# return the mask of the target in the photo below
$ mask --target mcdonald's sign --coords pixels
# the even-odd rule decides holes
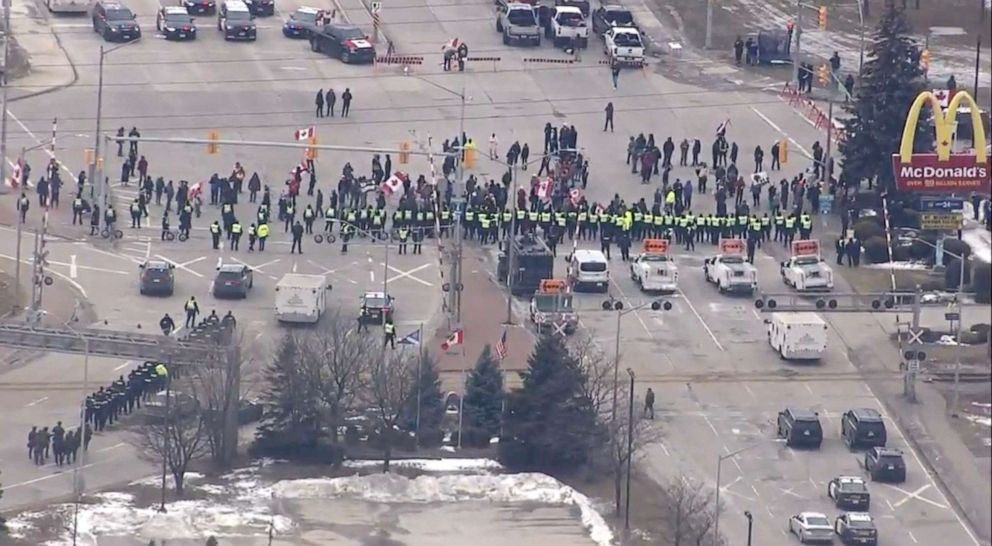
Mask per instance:
[[[902,191],[935,193],[946,192],[977,192],[987,194],[992,190],[992,176],[986,146],[987,141],[978,105],[967,92],[958,91],[949,102],[945,113],[942,109],[940,99],[931,92],[923,92],[916,99],[910,108],[904,128],[899,153],[892,156],[893,171],[898,189]],[[958,109],[963,101],[969,106],[974,135],[974,154],[952,154],[952,141]],[[921,111],[926,104],[930,105],[935,129],[936,153],[913,154],[914,138]]]

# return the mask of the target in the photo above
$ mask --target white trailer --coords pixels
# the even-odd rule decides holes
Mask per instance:
[[[46,7],[51,13],[72,14],[84,14],[89,12],[90,8],[90,0],[46,0]]]
[[[324,276],[289,273],[284,275],[278,282],[275,289],[276,293],[275,303],[276,307],[275,314],[278,321],[290,323],[317,323],[326,307],[327,293],[331,288]]]
[[[814,313],[810,312],[782,312],[773,314],[767,322],[768,326],[768,337],[770,345],[779,355],[783,360],[819,360],[826,350],[827,342],[827,326],[824,320]]]

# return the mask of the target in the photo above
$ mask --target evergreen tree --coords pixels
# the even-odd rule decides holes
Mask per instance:
[[[265,409],[261,423],[256,432],[257,445],[263,449],[295,446],[303,447],[316,445],[320,428],[320,404],[317,383],[306,376],[305,367],[300,365],[301,353],[298,339],[291,333],[287,333],[280,341],[272,362],[264,371],[264,381],[268,386],[268,390],[264,393]]]
[[[475,367],[466,380],[465,389],[465,397],[463,402],[464,420],[463,426],[464,432],[463,445],[485,446],[489,444],[491,438],[499,434],[502,417],[504,393],[503,388],[503,378],[498,361],[493,357],[490,345],[486,344],[482,351]]]
[[[891,157],[899,149],[906,118],[910,107],[918,95],[927,88],[920,62],[921,49],[910,36],[911,29],[902,11],[890,3],[873,34],[860,82],[853,101],[846,109],[853,116],[845,121],[845,138],[838,147],[843,155],[843,170],[847,185],[855,185],[863,179],[877,180],[880,191],[890,191],[895,189]],[[929,151],[933,149],[933,138],[930,124],[923,122],[917,126],[914,151]]]
[[[524,385],[513,391],[507,399],[507,409],[503,422],[503,436],[500,443],[500,461],[511,469],[559,472],[568,472],[585,463],[594,446],[601,442],[602,434],[597,423],[593,402],[587,395],[587,379],[578,361],[568,351],[560,337],[546,334],[539,339],[528,361],[529,368],[520,374]]]
[[[419,357],[419,378],[417,378],[417,369],[410,370],[414,379],[411,383],[412,390],[402,416],[400,426],[405,430],[413,432],[417,430],[417,400],[419,391],[420,409],[420,429],[421,443],[427,445],[439,443],[441,436],[441,424],[445,414],[444,399],[436,360],[429,352],[423,352]]]

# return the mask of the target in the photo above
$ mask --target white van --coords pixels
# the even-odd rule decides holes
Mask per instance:
[[[310,275],[289,273],[284,275],[278,282],[275,289],[276,293],[276,309],[275,314],[278,321],[293,323],[317,323],[326,307],[327,291],[331,288],[323,275]]]
[[[768,321],[768,337],[771,347],[785,360],[819,360],[825,352],[827,344],[827,324],[817,314],[810,312],[785,312],[774,313]]]
[[[609,265],[605,256],[601,251],[586,249],[576,249],[571,256],[569,263],[569,282],[573,290],[578,291],[585,289],[594,289],[604,293],[608,291],[610,279],[609,274]]]

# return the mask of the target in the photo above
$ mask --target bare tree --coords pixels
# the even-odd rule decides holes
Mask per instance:
[[[383,445],[384,457],[383,472],[388,472],[394,439],[400,432],[397,425],[411,397],[416,391],[412,387],[416,378],[418,353],[414,351],[379,349],[370,366],[367,379],[367,401],[375,416]]]
[[[570,347],[572,353],[580,363],[587,378],[586,386],[587,390],[586,394],[593,403],[599,420],[607,434],[607,441],[604,447],[610,468],[613,472],[615,511],[618,515],[622,508],[623,480],[628,459],[635,457],[645,447],[659,440],[662,434],[660,427],[654,426],[652,422],[644,418],[643,406],[635,402],[633,421],[629,419],[629,407],[630,399],[628,385],[626,381],[621,385],[614,386],[614,359],[608,356],[600,350],[591,336],[580,336],[573,340]],[[616,406],[614,413],[614,387],[617,393]],[[632,434],[631,442],[628,449],[628,434]],[[624,372],[621,381],[628,377]],[[628,428],[632,421],[633,429]]]
[[[259,361],[254,355],[260,354],[259,344],[246,342],[242,334],[238,333],[236,338],[231,344],[224,358],[216,362],[205,363],[195,368],[183,382],[184,389],[196,400],[198,405],[203,411],[204,424],[206,428],[211,459],[216,463],[223,463],[230,452],[232,442],[236,446],[237,438],[227,438],[228,430],[225,421],[228,410],[239,411],[241,399],[248,394],[252,380],[258,373]]]
[[[715,522],[717,507],[715,506],[713,493],[701,484],[684,477],[670,479],[663,487],[663,508],[658,516],[663,524],[662,533],[668,533],[664,540],[673,546],[720,546],[724,541],[715,535]]]
[[[319,328],[303,336],[300,349],[301,357],[311,365],[306,366],[319,390],[319,397],[331,421],[332,441],[336,443],[338,439],[337,431],[346,412],[353,404],[371,364],[371,359],[378,351],[378,341],[375,337],[358,333],[353,319],[344,316],[339,309],[325,315]]]
[[[189,411],[190,406],[184,406],[177,403],[169,409],[162,420],[148,423],[140,427],[133,438],[134,443],[146,458],[155,461],[165,460],[166,466],[174,481],[177,496],[182,496],[184,491],[184,478],[191,463],[209,454],[209,434],[206,421],[200,411]]]

